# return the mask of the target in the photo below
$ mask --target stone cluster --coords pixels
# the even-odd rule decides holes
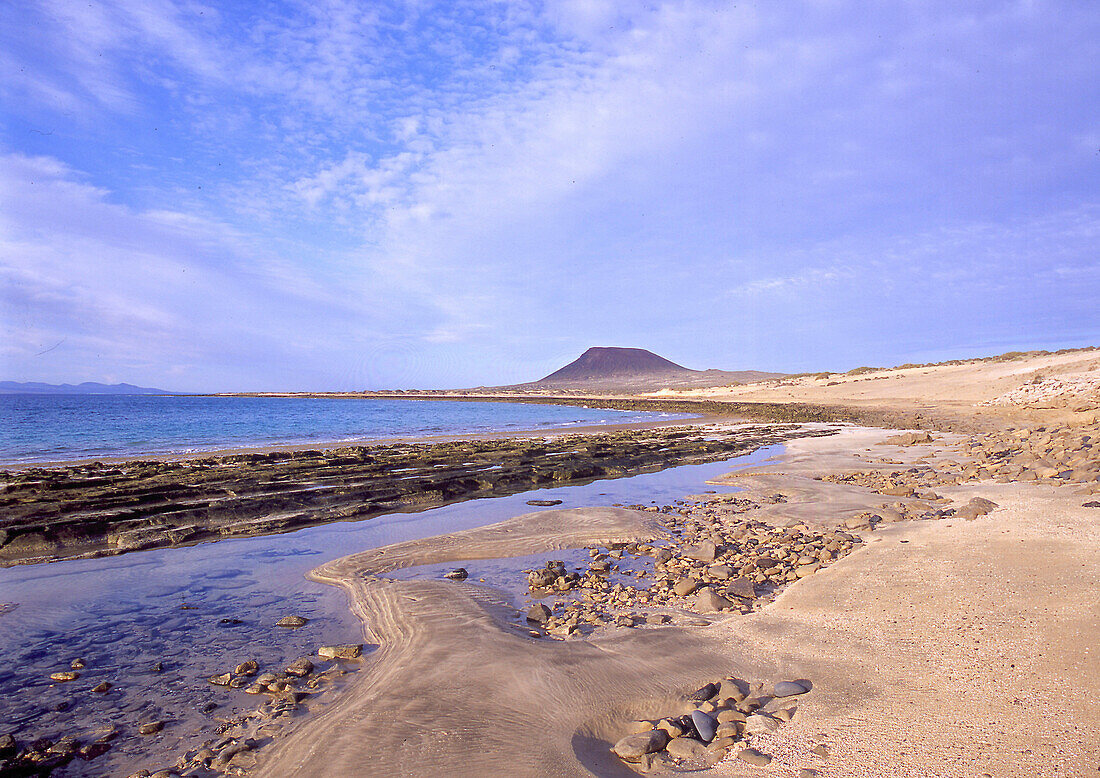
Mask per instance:
[[[535,602],[525,614],[534,634],[564,637],[605,624],[627,627],[672,623],[671,613],[687,609],[701,614],[722,611],[750,612],[758,600],[767,598],[784,585],[808,576],[851,551],[862,540],[844,531],[814,531],[804,526],[781,528],[738,516],[759,505],[744,498],[720,495],[710,500],[661,507],[661,521],[669,531],[670,543],[661,546],[644,543],[613,543],[603,547],[588,547],[590,560],[587,569],[569,571],[561,560],[550,560],[544,567],[526,571],[530,595],[540,599],[553,595],[563,596],[551,607],[541,602]],[[782,495],[772,495],[767,501],[782,502]]]
[[[920,465],[888,473],[860,473],[823,476],[823,480],[862,486],[884,494],[929,499],[938,498],[930,491],[933,487],[988,480],[1000,483],[1037,481],[1058,485],[1079,484],[1100,485],[1100,425],[1087,426],[1041,427],[1030,429],[1012,429],[969,436],[958,444],[959,459],[942,458],[932,465]]]
[[[1100,485],[1100,425],[1095,424],[1090,426],[1039,427],[1031,429],[1010,429],[1006,431],[973,436],[961,445],[961,451],[969,461],[944,463],[948,473],[957,473],[961,480],[992,480],[999,483],[1018,481],[1038,481],[1056,484],[1086,484],[1097,490]]]
[[[64,736],[55,741],[49,738],[40,738],[28,743],[20,744],[12,734],[0,735],[0,776],[30,776],[47,775],[54,770],[63,767],[76,759],[91,761],[107,752],[118,733],[114,727],[105,729],[89,742],[85,742],[73,736]]]
[[[293,717],[308,698],[320,692],[336,678],[348,671],[338,663],[319,670],[310,658],[302,657],[281,669],[263,672],[255,660],[243,661],[231,671],[212,676],[207,680],[213,685],[239,689],[249,694],[266,694],[269,698],[254,711],[235,721],[228,721],[219,728],[221,737],[181,756],[174,767],[152,772],[145,770],[132,774],[129,778],[186,778],[221,774],[244,775],[255,762],[254,751],[272,740],[283,720]],[[322,660],[331,659],[349,660],[362,657],[363,644],[319,647],[317,654]]]
[[[221,736],[182,756],[174,767],[153,772],[143,770],[133,774],[131,778],[241,774],[251,762],[251,753],[270,740],[284,720],[294,716],[308,698],[322,691],[349,671],[338,661],[320,670],[309,657],[302,657],[280,669],[263,672],[255,660],[242,661],[232,670],[208,678],[209,683],[257,695],[265,694],[269,698],[256,709],[235,720],[227,720],[217,729]],[[12,734],[0,735],[0,776],[44,776],[76,759],[89,761],[105,754],[122,732],[115,725],[98,732],[88,743],[72,735],[55,740],[42,738],[20,745]],[[362,656],[363,644],[320,646],[317,651],[318,660],[353,660]],[[84,662],[79,658],[72,661],[71,669],[51,674],[51,679],[60,683],[68,683],[79,678]],[[151,736],[161,732],[167,723],[163,719],[138,723],[135,729],[138,735]],[[108,681],[90,689],[95,693],[105,693],[113,687]],[[210,702],[209,709],[217,707]]]
[[[871,530],[880,522],[957,517],[971,520],[998,507],[992,501],[978,497],[961,506],[951,506],[951,500],[936,493],[935,488],[984,481],[999,483],[1035,482],[1061,486],[1077,486],[1083,495],[1100,494],[1100,429],[1075,427],[1041,428],[1030,430],[1017,429],[971,436],[958,444],[959,459],[944,457],[933,464],[920,464],[892,471],[868,471],[823,475],[819,480],[865,488],[879,494],[907,499],[860,514],[845,521],[846,529]],[[885,441],[901,445],[927,442],[927,436],[914,433],[902,440],[890,438]]]
[[[708,683],[684,698],[685,705],[676,714],[656,719],[641,719],[630,724],[631,731],[611,746],[611,752],[624,761],[650,769],[658,759],[672,766],[695,768],[714,763],[739,746],[737,757],[750,764],[763,767],[772,761],[772,756],[747,746],[745,740],[756,734],[775,732],[797,714],[796,699],[812,690],[812,684],[805,680],[781,681],[769,686],[759,682],[752,684],[733,676]]]

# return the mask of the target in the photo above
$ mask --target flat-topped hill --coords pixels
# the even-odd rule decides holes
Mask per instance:
[[[498,388],[512,390],[561,390],[585,392],[644,392],[676,388],[680,389],[725,386],[780,377],[784,374],[752,371],[692,370],[645,349],[620,347],[592,347],[585,351],[579,358],[539,380],[523,384]]]
[[[699,371],[693,371],[644,349],[615,347],[591,347],[577,359],[535,383],[542,384],[551,384],[564,382],[598,380],[616,377],[636,377],[657,375],[693,374]]]

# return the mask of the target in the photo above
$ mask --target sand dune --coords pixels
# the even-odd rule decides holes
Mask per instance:
[[[970,417],[975,415],[1018,420],[1048,420],[1072,423],[1095,421],[1100,407],[1100,351],[1085,350],[993,361],[976,360],[962,363],[787,378],[729,387],[659,391],[651,396],[758,402],[806,402],[863,407],[924,410],[929,413]]]

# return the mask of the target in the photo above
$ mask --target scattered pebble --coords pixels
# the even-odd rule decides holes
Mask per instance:
[[[288,615],[276,622],[276,626],[286,628],[299,628],[305,626],[308,622],[307,618],[297,615]]]
[[[324,658],[331,659],[338,659],[347,660],[356,659],[362,656],[363,644],[349,644],[348,645],[328,646],[323,646],[318,649],[318,655]]]

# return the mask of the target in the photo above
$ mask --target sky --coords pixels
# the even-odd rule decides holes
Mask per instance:
[[[797,372],[944,360],[1021,350],[1100,346],[1100,7],[1089,1],[734,2],[323,0],[201,3],[187,0],[27,0],[0,8],[0,380],[126,383],[183,391],[318,390],[494,385],[537,379],[596,345],[644,347],[689,367]]]

